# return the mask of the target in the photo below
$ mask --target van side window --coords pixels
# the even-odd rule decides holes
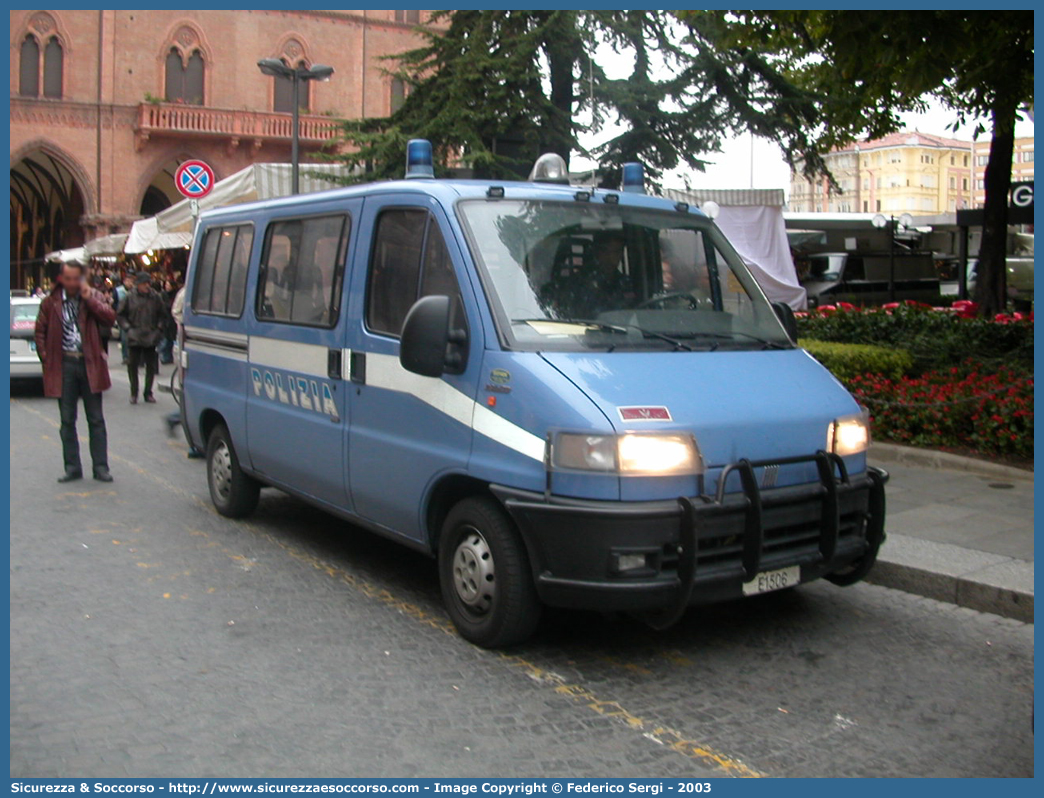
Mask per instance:
[[[450,256],[437,222],[426,210],[396,209],[383,212],[378,219],[371,265],[367,306],[367,324],[371,330],[398,338],[407,313],[418,298],[430,295],[448,295],[452,301],[451,323],[455,326],[462,326],[464,315],[460,292]]]
[[[459,328],[465,325],[462,299],[450,256],[441,232],[434,219],[430,219],[424,259],[422,266],[421,281],[419,297],[434,295],[445,295],[451,298],[451,318],[450,323],[452,328]]]
[[[192,306],[195,313],[238,317],[242,314],[243,300],[253,238],[253,228],[250,224],[224,227],[213,227],[206,232],[197,264],[197,274],[194,286]]]
[[[367,307],[367,324],[371,330],[398,337],[406,314],[416,299],[422,249],[428,212],[420,209],[394,209],[382,212],[378,218],[371,261]]]
[[[345,214],[275,221],[268,226],[258,283],[256,313],[259,320],[330,328],[336,325],[339,315],[342,281],[351,222]]]

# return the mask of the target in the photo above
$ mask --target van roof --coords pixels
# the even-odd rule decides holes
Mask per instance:
[[[617,196],[619,205],[677,212],[679,203],[665,198],[616,190],[557,184],[513,181],[414,179],[375,182],[311,193],[208,209],[201,214],[202,221],[257,211],[297,207],[330,202],[339,199],[350,199],[389,193],[431,196],[449,205],[460,199],[486,199],[489,187],[503,187],[505,199],[522,198],[529,200],[561,201],[574,199],[578,192],[591,192],[593,201],[610,194]],[[705,214],[693,205],[687,212],[705,219]]]

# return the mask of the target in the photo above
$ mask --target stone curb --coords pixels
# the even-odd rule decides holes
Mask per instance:
[[[950,453],[889,443],[872,442],[869,454],[871,461],[884,464],[890,463],[939,469],[957,470],[1005,479],[1033,480],[1034,472],[1013,467]]]
[[[1033,624],[1034,588],[1034,568],[1032,562],[892,533],[879,552],[877,563],[866,578],[868,582],[976,610],[995,614]]]

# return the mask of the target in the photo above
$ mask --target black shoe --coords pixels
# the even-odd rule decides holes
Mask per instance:
[[[136,395],[132,395],[129,400],[131,405],[137,404],[138,402],[138,398]]]
[[[57,483],[66,483],[82,479],[83,475],[81,470],[67,470],[62,476],[57,479]]]
[[[114,479],[107,467],[101,467],[94,469],[93,477],[96,481],[108,483],[112,483]]]
[[[202,459],[205,457],[205,453],[193,447],[188,450],[187,457],[189,459]]]
[[[144,402],[149,403],[156,403],[156,401],[155,397],[151,394],[146,394],[144,397]]]

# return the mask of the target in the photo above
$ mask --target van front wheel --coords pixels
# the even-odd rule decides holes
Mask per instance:
[[[443,526],[439,546],[439,569],[441,589],[448,612],[460,634],[472,643],[487,648],[503,647],[524,641],[533,633],[539,621],[541,609],[524,545],[511,520],[497,502],[489,497],[473,497],[461,501],[450,512]]]
[[[209,492],[213,503],[218,512],[226,517],[241,518],[251,514],[256,508],[259,500],[260,484],[242,470],[229,433],[224,424],[218,424],[213,430],[208,440],[206,456]]]

